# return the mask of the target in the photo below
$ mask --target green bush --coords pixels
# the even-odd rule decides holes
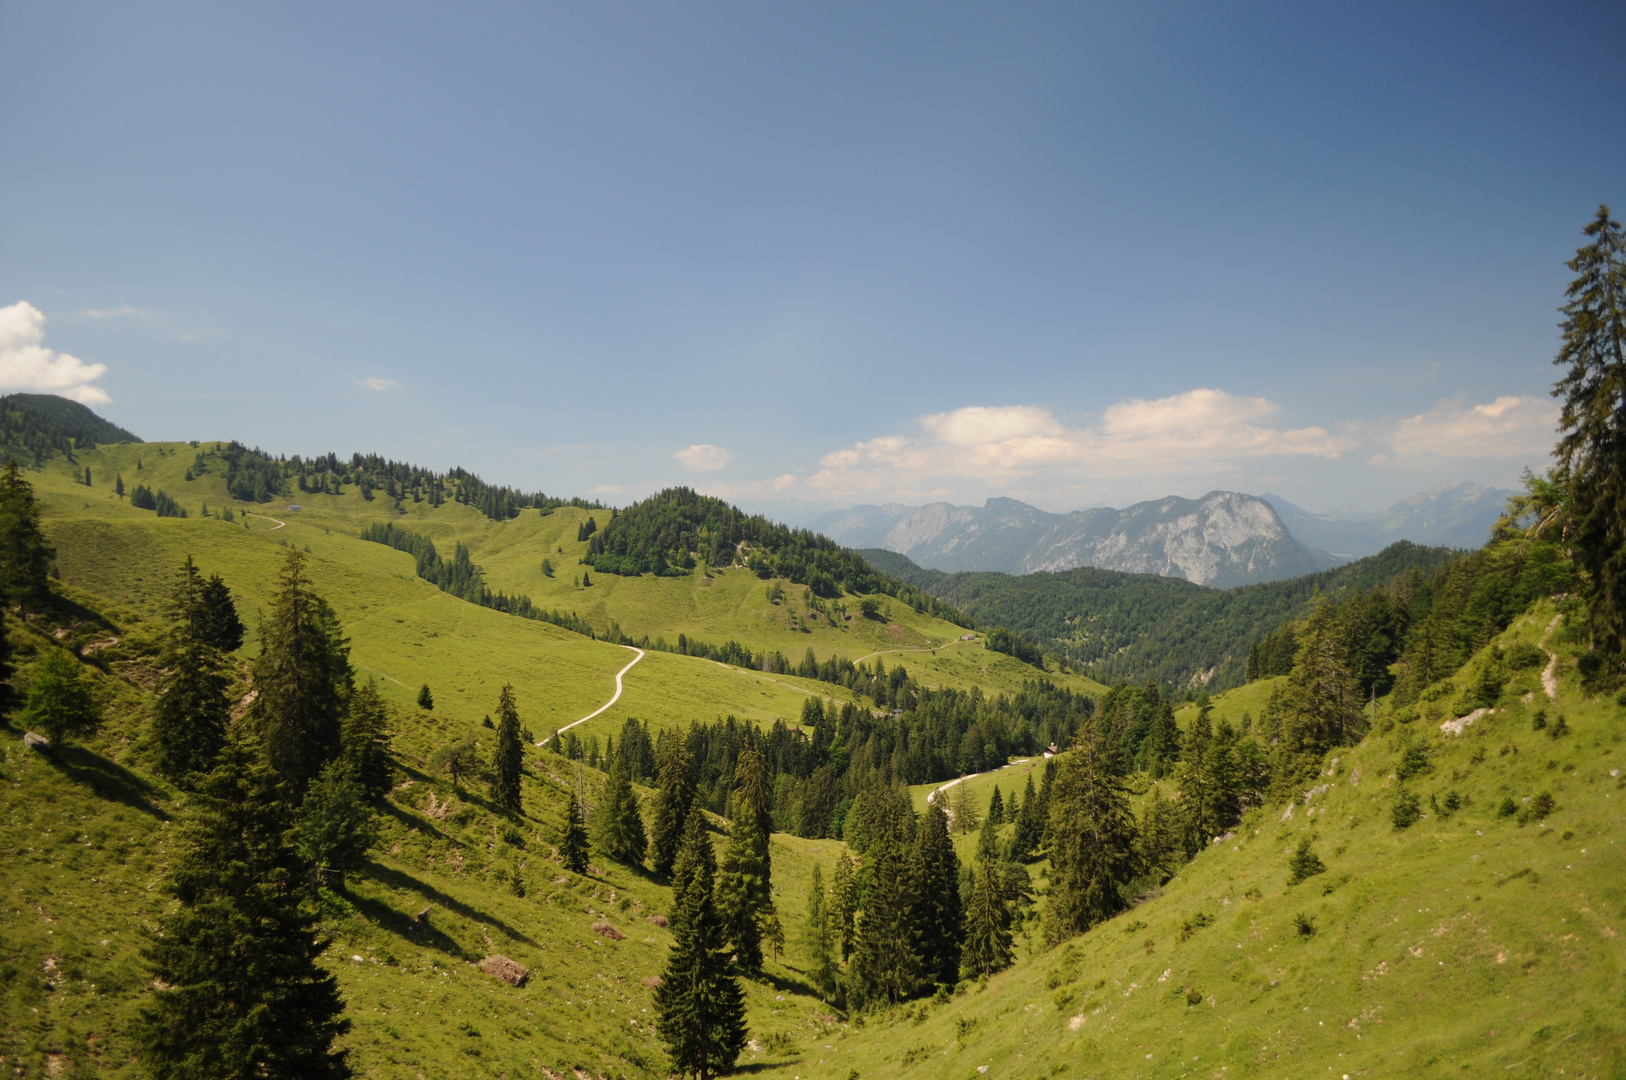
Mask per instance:
[[[1408,828],[1421,818],[1421,804],[1418,796],[1401,788],[1396,794],[1391,810],[1394,829],[1401,830]]]

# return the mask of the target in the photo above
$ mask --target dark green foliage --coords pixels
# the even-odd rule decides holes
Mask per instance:
[[[41,468],[47,460],[59,452],[72,462],[74,451],[94,450],[99,444],[126,442],[139,443],[140,439],[128,431],[101,418],[86,406],[55,395],[18,393],[0,397],[0,453],[13,460],[32,463],[35,468]]]
[[[54,749],[61,749],[69,736],[92,733],[102,722],[101,710],[81,672],[81,665],[65,650],[49,647],[37,668],[24,709],[20,717],[25,727],[41,732],[50,740]]]
[[[315,914],[301,907],[302,866],[286,839],[291,823],[275,774],[264,764],[261,749],[234,739],[222,752],[219,764],[202,782],[171,850],[166,890],[180,903],[178,909],[160,918],[160,931],[145,951],[159,985],[135,1025],[136,1054],[149,1075],[162,1080],[274,1078],[278,1080],[336,1080],[350,1075],[343,1051],[332,1050],[333,1040],[349,1029],[336,981],[316,962],[328,943],[317,935]]]
[[[296,803],[303,798],[305,786],[340,752],[343,713],[352,689],[353,674],[348,661],[349,647],[331,607],[312,591],[304,567],[304,555],[296,548],[290,547],[262,629],[262,650],[253,667],[256,696],[246,719],[265,747],[272,767],[288,787],[288,797]]]
[[[870,883],[864,898],[849,971],[855,995],[861,1002],[898,1003],[930,987],[931,980],[922,969],[921,928],[910,918],[917,905],[916,886],[909,871],[908,858],[900,840],[888,834],[871,846],[866,868]]]
[[[1004,823],[1005,817],[1004,801],[997,783],[992,793],[986,819],[990,824],[996,828]]]
[[[803,945],[808,962],[806,969],[810,980],[823,998],[827,1000],[835,993],[837,971],[833,957],[832,924],[820,863],[814,862],[806,902],[806,914]]]
[[[1594,651],[1604,660],[1612,682],[1626,670],[1626,406],[1626,237],[1605,204],[1584,231],[1590,240],[1567,265],[1578,275],[1566,291],[1561,349],[1554,363],[1565,371],[1552,392],[1563,402],[1555,474],[1566,479],[1570,504],[1567,540],[1581,569]]]
[[[484,772],[485,767],[472,738],[441,746],[430,758],[430,768],[432,772],[446,772],[455,787],[461,784],[465,777],[476,777]]]
[[[344,874],[361,866],[376,836],[374,814],[367,804],[367,793],[343,760],[328,763],[308,787],[297,816],[296,832],[298,852],[312,867],[312,882],[342,887]]]
[[[1140,822],[1136,848],[1136,876],[1155,880],[1154,884],[1160,884],[1183,860],[1184,852],[1182,816],[1178,805],[1163,798],[1159,789],[1154,786]]]
[[[1299,936],[1307,938],[1313,936],[1316,931],[1313,917],[1303,913],[1299,913],[1294,916],[1294,923],[1296,931]]]
[[[661,982],[654,992],[657,1031],[668,1049],[673,1072],[706,1080],[731,1070],[746,1042],[743,994],[739,983],[729,972],[727,928],[719,914],[714,893],[715,864],[702,813],[697,808],[687,817],[674,885],[672,931],[675,939]]]
[[[1549,737],[1557,739],[1569,734],[1570,730],[1566,720],[1563,714],[1559,714],[1548,730]]]
[[[523,750],[518,712],[511,684],[505,684],[500,692],[497,710],[499,718],[496,729],[496,745],[492,755],[492,798],[496,804],[511,813],[519,813],[522,808],[521,778],[523,763]]]
[[[1451,551],[1399,542],[1376,555],[1326,572],[1221,591],[1170,578],[1089,568],[1018,575],[989,572],[946,573],[888,563],[895,575],[952,605],[982,624],[1006,627],[1056,654],[1088,667],[1102,682],[1154,680],[1160,686],[1189,686],[1198,675],[1213,692],[1244,683],[1252,644],[1273,641],[1269,673],[1284,673],[1293,656],[1292,638],[1270,639],[1273,631],[1308,614],[1318,595],[1337,600],[1356,591],[1386,588],[1415,570],[1427,574],[1456,557]]]
[[[855,941],[857,901],[853,861],[844,854],[840,854],[833,874],[830,916],[833,934],[839,947],[840,960],[845,963],[852,952]]]
[[[389,751],[388,710],[375,681],[370,678],[356,688],[349,701],[341,726],[341,760],[349,777],[358,783],[368,799],[379,802],[391,789],[394,767]]]
[[[1289,860],[1289,885],[1296,885],[1311,877],[1325,872],[1326,868],[1323,862],[1311,849],[1314,837],[1305,834],[1300,840],[1296,850]]]
[[[1506,675],[1499,664],[1487,657],[1476,676],[1468,698],[1468,704],[1476,708],[1493,708],[1500,699]]]
[[[239,616],[232,593],[219,575],[215,574],[202,584],[198,594],[197,635],[221,652],[234,652],[243,645],[245,628]]]
[[[560,858],[565,867],[575,873],[582,874],[586,873],[588,865],[588,840],[579,800],[572,794],[568,805],[566,823],[559,849]]]
[[[641,781],[653,779],[656,773],[656,761],[655,748],[646,722],[641,724],[635,718],[628,718],[624,723],[621,734],[615,745],[612,767],[622,769],[630,779]]]
[[[971,899],[966,916],[965,940],[962,956],[962,971],[966,978],[974,979],[989,976],[1010,966],[1013,956],[1010,913],[998,879],[996,864],[984,862],[972,869]]]
[[[661,733],[658,747],[659,775],[651,842],[652,865],[656,873],[664,876],[672,873],[695,796],[694,761],[680,733],[668,730]]]
[[[1518,811],[1518,806],[1510,796],[1505,796],[1497,808],[1497,817],[1513,817]]]
[[[1523,825],[1531,821],[1544,821],[1553,811],[1555,807],[1554,799],[1550,792],[1542,791],[1528,799],[1517,813],[1518,824]]]
[[[433,711],[434,705],[434,700],[429,686],[426,682],[422,686],[417,696],[416,703],[418,706],[426,711]]]
[[[1402,744],[1400,757],[1396,765],[1396,774],[1397,780],[1404,782],[1427,771],[1430,765],[1426,746],[1408,740]]]
[[[1120,886],[1134,877],[1135,827],[1122,781],[1111,770],[1101,747],[1093,740],[1086,740],[1066,759],[1049,798],[1050,808],[1049,833],[1052,859],[1050,921],[1049,932],[1054,941],[1084,931],[1115,914],[1122,906]]]
[[[137,485],[131,496],[131,505],[140,509],[154,510],[158,517],[184,518],[189,516],[179,503],[161,489],[155,492],[143,485]]]
[[[56,551],[46,542],[39,526],[39,507],[31,484],[20,475],[16,462],[11,460],[0,474],[0,595],[10,602],[21,605],[25,612],[38,611],[50,600],[48,581]]]
[[[1044,666],[1044,654],[1041,648],[1027,641],[1019,635],[1003,628],[995,627],[988,632],[985,641],[985,648],[1008,655],[1043,670]]]
[[[125,487],[121,474],[116,476],[115,485],[115,492],[118,497],[122,499],[125,494]]]
[[[179,784],[189,787],[192,777],[208,772],[225,742],[230,719],[229,679],[217,649],[187,632],[184,623],[168,636],[151,731],[158,773]]]
[[[717,900],[736,959],[743,968],[753,971],[759,969],[762,963],[760,922],[773,914],[769,836],[771,829],[772,791],[765,763],[756,747],[748,744],[736,764],[731,836],[717,878]]]
[[[949,837],[947,818],[942,810],[934,804],[928,806],[917,827],[910,871],[914,884],[915,907],[911,919],[919,935],[921,972],[925,982],[951,987],[956,983],[960,972],[962,944],[966,933],[959,889],[960,864]],[[996,866],[998,852],[984,866]]]
[[[1508,648],[1503,660],[1510,670],[1524,670],[1544,666],[1548,658],[1546,652],[1538,646],[1525,642],[1519,642]]]
[[[647,849],[647,838],[635,791],[624,769],[617,766],[611,770],[610,779],[601,802],[595,810],[595,842],[612,859],[629,866],[642,865]]]
[[[1026,787],[1016,819],[1014,831],[1010,846],[1010,854],[1013,859],[1026,860],[1034,854],[1042,838],[1044,827],[1043,818],[1030,772],[1026,781]]]
[[[1418,796],[1404,788],[1399,788],[1396,793],[1391,806],[1391,816],[1394,828],[1399,831],[1408,828],[1421,819],[1421,804]]]

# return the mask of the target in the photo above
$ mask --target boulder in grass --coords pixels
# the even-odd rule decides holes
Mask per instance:
[[[658,927],[665,928],[669,927],[669,921],[666,916],[658,914],[654,914],[647,917],[647,921]]]
[[[592,925],[592,931],[610,940],[621,940],[625,938],[625,934],[606,920],[601,919]]]
[[[25,733],[23,740],[25,747],[45,755],[53,754],[53,745],[49,739],[37,733],[30,731]]]
[[[511,985],[518,987],[524,984],[528,976],[528,968],[503,955],[493,955],[482,960],[479,965],[482,971]]]

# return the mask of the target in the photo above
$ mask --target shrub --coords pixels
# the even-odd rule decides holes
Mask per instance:
[[[1289,864],[1290,874],[1289,885],[1297,885],[1308,878],[1325,872],[1326,868],[1323,862],[1310,849],[1314,837],[1307,835],[1301,838],[1296,852],[1290,857]]]
[[[1308,938],[1314,935],[1316,929],[1313,916],[1309,916],[1303,913],[1299,913],[1294,916],[1295,929],[1299,936]]]
[[[1556,739],[1568,734],[1570,730],[1563,714],[1559,714],[1553,724],[1549,729],[1548,733],[1551,738]]]
[[[1544,790],[1531,798],[1518,815],[1519,824],[1523,824],[1529,821],[1541,821],[1546,819],[1556,807],[1551,794]]]
[[[1185,996],[1188,1006],[1193,1006],[1201,1004],[1204,999],[1202,992],[1195,987],[1187,988]]]
[[[1511,647],[1505,654],[1505,662],[1508,667],[1515,670],[1522,670],[1542,666],[1547,658],[1546,653],[1539,647],[1529,643],[1520,642]]]
[[[1400,760],[1396,766],[1397,779],[1403,782],[1426,771],[1430,767],[1425,747],[1414,745],[1408,745],[1402,751]]]
[[[1532,730],[1537,731],[1544,730],[1547,725],[1546,709],[1539,709],[1532,715],[1531,724]]]
[[[1418,796],[1402,788],[1397,791],[1391,811],[1394,828],[1399,831],[1408,828],[1421,818],[1421,804]]]
[[[1513,816],[1517,813],[1518,808],[1511,796],[1505,796],[1499,805],[1497,811],[1497,817],[1509,817]]]

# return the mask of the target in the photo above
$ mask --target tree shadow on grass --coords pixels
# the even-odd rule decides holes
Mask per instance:
[[[754,1062],[743,1064],[738,1064],[725,1075],[731,1075],[750,1074],[780,1069],[786,1066],[800,1063],[802,1057],[786,1057],[770,1062]]]
[[[372,879],[393,888],[417,893],[431,903],[477,923],[494,927],[510,937],[534,947],[537,943],[528,935],[500,919],[474,908],[450,895],[400,870],[386,866],[376,861],[369,861],[366,873]]]
[[[811,982],[800,978],[789,978],[765,971],[761,971],[748,976],[753,981],[769,985],[777,992],[783,993],[788,992],[814,998],[821,997]]]
[[[434,925],[432,915],[420,919],[392,907],[381,898],[361,896],[350,890],[345,897],[355,908],[380,927],[418,946],[433,949],[454,959],[471,962],[476,959],[465,950],[453,939]]]
[[[158,790],[148,781],[121,765],[82,747],[69,745],[61,748],[49,759],[64,776],[77,783],[90,787],[98,797],[124,804],[161,820],[168,820],[168,815],[152,802]]]
[[[382,812],[395,819],[410,830],[416,830],[437,840],[451,841],[450,837],[433,823],[433,819],[429,818],[420,811],[414,811],[409,808],[404,808],[386,799],[381,806]]]

